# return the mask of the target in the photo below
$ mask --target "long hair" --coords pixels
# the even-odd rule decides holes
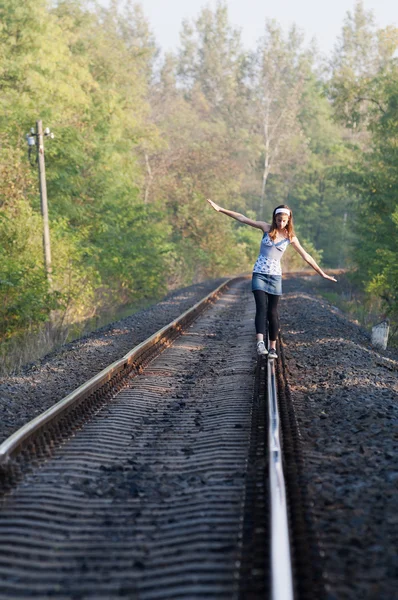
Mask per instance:
[[[276,210],[282,208],[289,209],[290,213],[289,219],[285,229],[286,229],[290,242],[295,235],[292,211],[289,206],[285,205],[279,205],[273,211],[271,228],[268,234],[271,239],[275,240],[278,230],[276,222]]]

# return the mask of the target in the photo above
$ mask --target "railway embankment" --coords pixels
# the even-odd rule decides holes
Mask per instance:
[[[302,483],[313,503],[314,525],[323,557],[330,600],[396,598],[397,549],[398,533],[397,505],[398,357],[391,351],[379,351],[372,348],[368,333],[315,293],[314,283],[292,278],[286,281],[281,306],[281,325],[287,380],[301,435],[301,445],[305,466]]]
[[[36,362],[29,365],[18,374],[0,378],[0,443],[21,426],[63,398],[109,365],[123,356],[135,346],[175,319],[212,291],[225,280],[221,278],[190,286],[170,293],[160,302],[121,320],[110,324],[81,338],[67,344]]]

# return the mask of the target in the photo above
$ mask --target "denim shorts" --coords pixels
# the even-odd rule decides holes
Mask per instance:
[[[265,292],[269,294],[278,295],[282,295],[282,275],[275,275],[259,273],[252,273],[252,291],[260,290]]]

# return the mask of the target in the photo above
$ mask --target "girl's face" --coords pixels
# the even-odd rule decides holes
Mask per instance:
[[[283,229],[287,226],[289,219],[288,215],[287,215],[283,213],[278,213],[275,217],[275,219],[278,229],[282,230]]]

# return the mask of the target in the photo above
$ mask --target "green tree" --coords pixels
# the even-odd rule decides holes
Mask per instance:
[[[161,234],[157,221],[148,216],[144,232],[140,192],[143,176],[139,159],[139,144],[156,136],[156,130],[149,120],[148,87],[154,51],[152,40],[148,37],[148,49],[144,49],[147,32],[140,8],[130,5],[126,8],[134,18],[126,25],[115,2],[108,10],[98,8],[94,11],[82,2],[62,1],[53,9],[47,1],[4,1],[0,5],[1,18],[0,43],[1,63],[0,82],[2,86],[0,128],[3,143],[0,158],[0,170],[11,175],[18,199],[18,206],[11,202],[10,188],[5,188],[1,211],[2,227],[17,215],[17,221],[2,240],[2,252],[7,254],[7,271],[2,279],[13,284],[0,289],[6,312],[19,314],[20,324],[47,319],[50,309],[61,308],[60,318],[80,319],[105,305],[127,302],[138,297],[146,271],[150,268],[150,239],[156,239],[159,256],[152,280],[158,275],[158,293],[165,288],[168,270],[167,226]],[[39,116],[56,133],[55,139],[45,147],[53,251],[54,291],[50,297],[45,282],[30,278],[42,275],[41,224],[36,171],[19,178],[18,172],[27,172],[26,157],[20,152],[9,152],[16,146],[25,147],[24,135]],[[11,310],[10,289],[20,301],[16,309]],[[149,282],[147,293],[154,293],[154,284]],[[9,278],[12,272],[24,274],[17,278]],[[21,330],[15,318],[14,333]],[[11,168],[10,155],[15,162]]]
[[[303,39],[294,26],[285,39],[280,27],[274,21],[267,21],[264,34],[254,57],[252,104],[252,126],[257,138],[258,152],[258,160],[257,164],[261,164],[261,189],[259,209],[261,218],[263,218],[266,184],[271,173],[278,174],[290,170],[298,156],[302,159],[307,150],[307,144],[299,118],[305,81],[311,71],[311,54],[302,47]]]
[[[350,249],[354,240],[353,223],[356,207],[356,197],[341,180],[340,173],[343,168],[357,159],[354,149],[344,141],[344,129],[333,121],[333,114],[330,104],[324,94],[321,85],[313,76],[306,82],[299,117],[303,133],[307,143],[306,152],[301,161],[296,165],[286,183],[285,199],[297,214],[300,231],[304,237],[312,242],[316,248],[322,249],[324,263],[330,267],[338,267],[347,266],[350,262]]]
[[[349,173],[348,180],[353,189],[357,192],[359,199],[357,227],[358,242],[355,247],[355,257],[358,267],[358,274],[368,292],[381,298],[386,312],[397,327],[398,323],[398,183],[398,68],[396,65],[389,80],[383,80],[384,84],[379,91],[385,107],[379,119],[371,125],[372,140],[371,147],[362,155],[361,159]]]
[[[390,69],[393,64],[391,60],[397,47],[398,39],[398,28],[391,26],[381,29],[376,28],[373,13],[365,10],[363,0],[357,0],[353,12],[347,12],[341,37],[335,51],[331,62],[333,66],[329,89],[336,116],[348,127],[354,130],[362,126],[365,130],[374,115],[378,113],[382,106],[383,100],[379,93],[380,88],[377,84],[376,76],[382,73],[388,78]]]
[[[12,2],[5,0],[0,4],[0,51],[1,57],[0,82],[2,89],[0,119],[0,137],[1,141],[0,168],[2,175],[0,214],[2,231],[1,238],[2,267],[3,273],[0,294],[4,309],[3,320],[5,327],[1,334],[8,336],[48,318],[50,310],[61,306],[63,302],[65,281],[61,256],[69,255],[73,245],[60,235],[57,222],[52,224],[54,249],[56,248],[54,266],[55,291],[50,295],[43,272],[43,260],[41,236],[42,229],[37,184],[37,171],[31,172],[26,155],[22,150],[26,147],[24,137],[37,118],[44,116],[51,125],[62,117],[69,123],[74,122],[76,112],[86,110],[88,102],[87,93],[91,83],[90,75],[80,64],[71,62],[68,46],[56,18],[50,13],[47,2],[18,1]],[[77,270],[67,284],[70,289],[82,288],[81,274]]]
[[[357,272],[357,277],[370,297],[381,299],[384,309],[396,324],[398,311],[397,296],[398,292],[397,237],[397,215],[396,174],[398,165],[397,146],[398,121],[397,116],[398,92],[396,51],[398,47],[398,29],[393,27],[377,30],[371,13],[365,12],[362,1],[357,1],[353,16],[348,12],[340,45],[334,57],[335,65],[329,88],[336,118],[354,132],[350,138],[356,145],[355,151],[342,169],[342,179],[356,197],[354,255]]]
[[[247,73],[247,57],[242,47],[239,31],[230,25],[226,2],[218,1],[214,12],[209,7],[202,9],[198,17],[193,24],[184,21],[181,35],[181,46],[178,57],[178,80],[189,95],[199,90],[206,100],[214,118],[220,117],[234,130],[238,128],[245,109],[246,99],[244,80]]]
[[[139,7],[128,2],[122,11],[120,2],[112,2],[108,9],[102,8],[96,14],[84,13],[65,2],[58,9],[59,16],[67,29],[68,39],[73,39],[72,53],[78,57],[82,55],[89,65],[91,75],[96,83],[90,98],[92,104],[84,117],[82,132],[70,131],[76,143],[64,149],[64,166],[76,164],[76,188],[66,190],[63,212],[69,215],[71,224],[75,229],[83,232],[84,237],[82,241],[88,266],[100,274],[101,283],[98,287],[98,303],[110,304],[116,296],[120,304],[131,301],[142,295],[154,294],[153,282],[158,278],[158,293],[165,288],[168,270],[166,256],[169,249],[167,242],[167,226],[159,230],[159,216],[154,209],[145,211],[142,206],[141,191],[145,179],[140,160],[142,147],[151,147],[156,141],[157,131],[150,119],[150,107],[147,99],[151,68],[156,49],[147,24]],[[143,280],[153,264],[153,275],[147,278],[147,292],[143,288]],[[60,179],[52,180],[54,195],[58,195]],[[150,239],[156,240],[155,247],[151,246]],[[142,226],[147,214],[145,232]],[[71,193],[75,198],[75,202],[70,202]],[[155,248],[159,257],[154,261]]]

